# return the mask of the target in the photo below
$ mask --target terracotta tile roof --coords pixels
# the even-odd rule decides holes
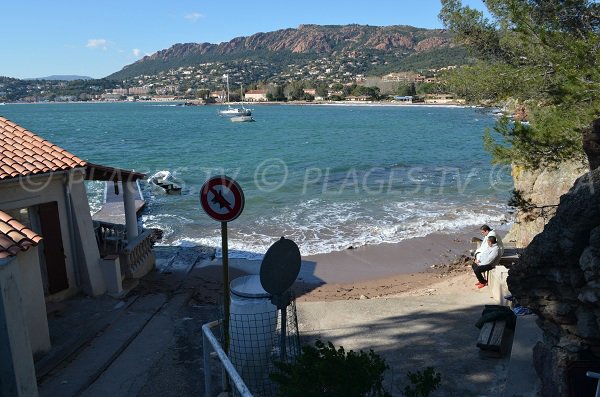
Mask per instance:
[[[37,245],[40,241],[43,238],[4,212],[0,211],[0,260],[8,257],[17,255],[20,251],[25,251],[31,247]]]
[[[38,136],[18,125],[0,116],[0,180],[64,170],[74,169],[73,168],[86,166],[86,162],[65,150]]]

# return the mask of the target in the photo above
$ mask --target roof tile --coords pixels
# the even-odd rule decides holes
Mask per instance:
[[[72,169],[86,166],[87,162],[79,158],[71,153],[36,135],[24,128],[3,117],[0,117],[0,180],[8,179],[17,177]]]
[[[7,214],[1,211],[0,212],[0,259],[6,258],[10,256],[16,256],[20,251],[25,251],[31,247],[36,245],[41,241],[42,237]]]

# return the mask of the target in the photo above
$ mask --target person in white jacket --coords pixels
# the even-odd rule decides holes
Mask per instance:
[[[472,268],[475,275],[478,280],[477,287],[482,288],[486,286],[488,282],[483,276],[483,273],[492,269],[499,263],[501,256],[500,249],[495,236],[490,236],[488,235],[486,240],[487,250],[481,252],[478,259],[476,259],[474,264],[472,264]]]
[[[474,252],[474,256],[476,260],[479,260],[481,254],[488,250],[489,246],[487,242],[488,237],[493,236],[495,237],[500,251],[500,256],[503,256],[504,248],[502,240],[499,234],[494,230],[496,229],[492,229],[487,225],[485,224],[480,227],[480,230],[483,236],[483,239],[479,248]]]

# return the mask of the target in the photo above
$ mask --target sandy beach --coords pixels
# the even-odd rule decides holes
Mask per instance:
[[[465,266],[465,260],[471,247],[471,239],[476,233],[461,232],[456,234],[433,233],[427,236],[404,240],[398,243],[364,246],[337,252],[303,257],[300,273],[293,287],[298,302],[316,301],[328,301],[385,297],[427,289],[434,284],[445,283],[451,288],[451,278],[463,275],[470,279],[474,277],[469,266]],[[212,261],[202,264],[196,275],[200,284],[196,298],[199,302],[210,303],[218,302],[222,293],[222,274],[221,259],[213,259]],[[235,258],[229,258],[230,281],[240,276],[260,273],[260,261]]]
[[[487,357],[475,345],[479,330],[474,326],[486,304],[496,304],[489,288],[477,289],[474,285],[476,281],[470,266],[468,254],[474,233],[452,234],[435,233],[425,237],[406,240],[399,243],[368,246],[327,254],[303,257],[301,273],[293,287],[296,297],[300,332],[306,343],[316,339],[331,341],[334,345],[356,350],[374,350],[382,355],[390,367],[386,374],[386,386],[393,396],[400,396],[406,384],[405,373],[431,366],[442,375],[442,384],[434,396],[500,396],[507,378],[509,357]],[[219,303],[222,286],[221,267],[214,264],[220,260],[213,260],[195,271],[195,283],[200,282],[203,287],[195,289],[194,303]],[[230,262],[230,279],[259,272],[260,262],[235,259]],[[469,378],[469,382],[460,381]]]

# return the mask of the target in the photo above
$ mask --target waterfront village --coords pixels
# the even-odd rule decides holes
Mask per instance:
[[[388,73],[382,76],[366,76],[358,61],[354,60],[341,64],[322,59],[307,65],[289,65],[287,70],[279,72],[267,70],[265,65],[246,60],[242,66],[213,62],[192,66],[175,68],[153,74],[141,75],[125,80],[96,79],[72,81],[43,79],[35,80],[20,80],[0,77],[0,102],[26,103],[49,102],[94,102],[139,101],[182,102],[188,105],[214,104],[229,101],[264,102],[364,102],[386,101],[392,103],[463,104],[464,100],[451,93],[443,92],[438,83],[440,74],[457,66],[450,66],[420,71],[401,71]],[[225,75],[229,77],[230,91],[226,93]]]

